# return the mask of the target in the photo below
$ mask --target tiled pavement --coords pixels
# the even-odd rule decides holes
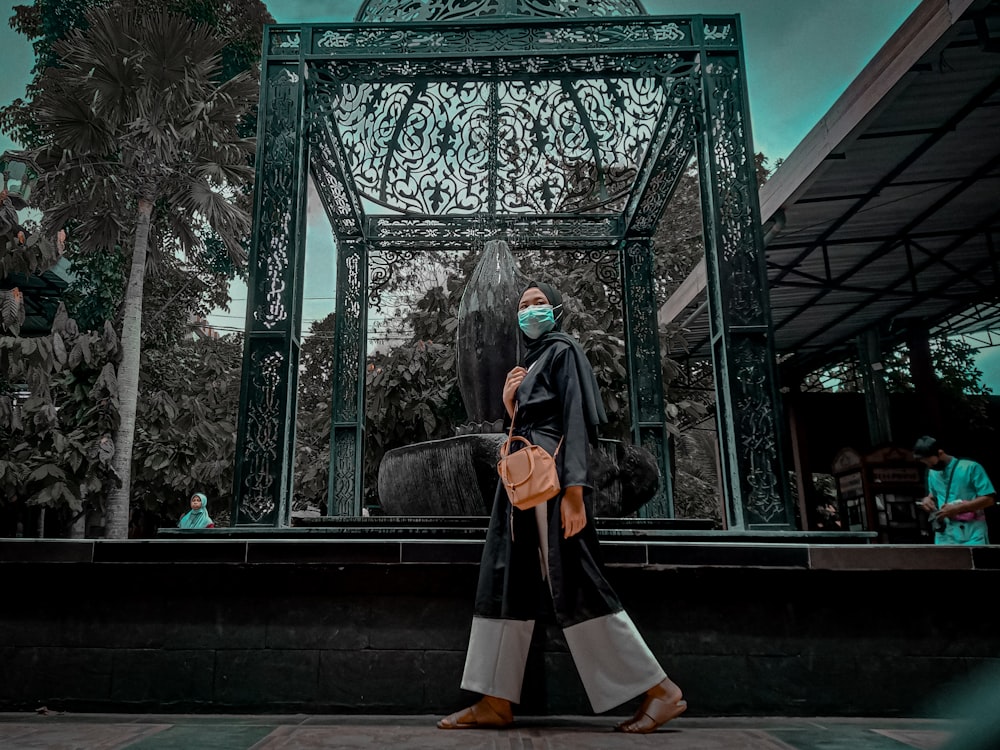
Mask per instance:
[[[277,750],[391,749],[534,750],[565,748],[576,750],[609,750],[656,747],[683,750],[979,750],[997,749],[1000,744],[970,741],[976,727],[951,721],[891,718],[680,718],[652,736],[627,736],[611,731],[614,717],[530,717],[519,719],[514,727],[498,731],[444,731],[434,728],[434,716],[184,715],[60,714],[0,713],[0,749],[9,750]]]

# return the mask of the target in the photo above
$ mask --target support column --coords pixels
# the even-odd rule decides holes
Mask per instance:
[[[925,417],[926,425],[922,430],[922,434],[939,435],[943,433],[943,421],[939,387],[935,373],[931,353],[929,332],[925,330],[912,330],[908,335],[907,342],[911,376],[917,398]]]
[[[232,515],[232,526],[282,526],[288,523],[293,474],[297,375],[299,359],[305,228],[306,177],[303,130],[303,78],[298,60],[268,61],[263,71],[257,157],[256,198],[250,256],[246,331],[240,400]]]
[[[796,484],[797,503],[799,512],[801,530],[809,530],[814,523],[816,491],[812,475],[808,444],[808,432],[799,412],[798,391],[789,394],[785,401],[785,412],[787,416]]]
[[[360,516],[363,498],[365,365],[368,302],[367,295],[367,249],[363,240],[348,241],[340,240],[337,249],[337,280],[331,442],[327,508],[329,515]]]
[[[747,112],[741,53],[703,48],[702,106],[704,119],[698,141],[702,206],[705,230],[708,291],[720,441],[729,529],[763,528],[788,529],[795,526],[780,449],[780,421],[769,300],[749,118]]]
[[[642,507],[641,516],[657,518],[672,518],[674,514],[669,435],[666,424],[662,366],[660,356],[656,300],[653,283],[654,265],[652,239],[645,237],[625,240],[621,256],[626,347],[629,368],[630,406],[631,423],[634,443],[643,446],[655,456],[661,479],[657,494]]]
[[[856,339],[864,391],[870,442],[872,447],[888,444],[892,439],[888,391],[885,381],[882,354],[881,338],[878,331],[873,329],[860,334]]]

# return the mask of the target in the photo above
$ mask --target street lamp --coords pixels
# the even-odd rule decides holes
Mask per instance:
[[[0,157],[0,173],[3,177],[3,190],[11,201],[15,210],[21,210],[29,204],[30,195],[38,180],[39,170],[34,161],[24,152],[6,151]]]

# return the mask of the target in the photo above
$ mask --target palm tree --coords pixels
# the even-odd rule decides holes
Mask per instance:
[[[169,13],[102,8],[87,13],[87,29],[75,31],[55,46],[59,67],[47,69],[35,106],[37,124],[45,143],[36,156],[44,172],[37,193],[48,228],[55,230],[69,223],[86,250],[125,248],[131,243],[131,265],[121,313],[121,357],[117,373],[120,423],[115,436],[114,466],[122,485],[107,500],[105,536],[113,538],[127,537],[132,456],[140,363],[143,289],[149,255],[162,252],[182,253],[189,257],[203,249],[203,237],[215,233],[236,263],[245,261],[241,243],[250,227],[248,212],[239,205],[239,188],[252,179],[253,139],[240,138],[236,128],[256,99],[257,85],[249,72],[221,81],[221,41],[206,27]]]

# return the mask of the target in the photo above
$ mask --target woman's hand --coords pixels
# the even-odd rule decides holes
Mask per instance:
[[[562,526],[564,530],[564,538],[569,538],[579,533],[587,524],[586,514],[583,499],[583,486],[576,485],[565,488],[560,507]]]
[[[528,372],[525,368],[518,366],[508,372],[505,384],[503,390],[503,402],[509,416],[513,419],[515,406],[515,397],[518,386],[519,386]]]

